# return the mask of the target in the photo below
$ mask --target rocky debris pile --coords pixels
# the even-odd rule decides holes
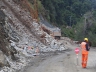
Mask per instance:
[[[7,61],[2,51],[0,51],[0,67],[7,66],[8,66]]]
[[[42,30],[41,25],[36,22],[30,17],[30,13],[26,11],[16,4],[11,0],[2,0],[9,4],[9,5],[7,6],[6,4],[2,2],[3,9],[2,7],[1,9],[6,15],[7,16],[6,19],[4,28],[6,33],[8,33],[9,39],[9,47],[7,48],[10,48],[12,56],[8,56],[4,55],[4,56],[6,59],[9,65],[9,68],[8,66],[4,66],[1,70],[0,72],[15,72],[17,70],[21,69],[29,63],[34,56],[38,55],[42,52],[57,51],[57,50],[60,51],[65,50],[68,48],[64,45],[66,44],[62,41],[62,42],[58,40],[56,40],[50,35]],[[45,44],[41,42],[42,41],[46,42],[45,43]],[[18,17],[16,16],[18,13]],[[9,8],[12,7],[12,9]],[[8,7],[9,6],[10,4],[10,7]],[[15,13],[16,11],[16,15]]]
[[[44,32],[39,24],[34,21],[32,21],[32,18],[30,17],[30,14],[27,12],[24,11],[24,9],[23,9],[21,7],[14,3],[12,0],[9,1],[9,0],[6,0],[6,1],[10,6],[13,7],[13,10],[16,11],[17,14],[19,14],[21,16],[21,19],[25,20],[25,23],[27,21],[27,24],[30,24],[30,27],[29,28],[32,34],[34,34],[36,38],[42,41],[43,40],[43,42],[45,42],[49,46],[44,47],[44,50],[46,48],[52,47],[52,44],[53,44],[53,46],[57,44],[53,44],[53,41],[57,41],[51,36],[45,32]],[[18,31],[21,34],[21,32],[22,32],[23,35],[22,36],[25,36],[25,33],[28,33],[28,36],[30,33],[28,33],[28,31],[27,31],[28,29],[24,30],[26,26],[26,24],[24,28],[24,25],[20,24],[23,21],[16,19],[16,16],[12,15],[12,13],[10,12],[10,10],[5,10],[4,8],[3,10],[6,14],[13,22],[15,26],[15,29],[18,30],[16,29],[18,27],[19,30],[21,29],[22,31]],[[40,45],[41,47],[39,47],[43,51],[42,49],[43,49],[42,45],[44,45],[42,44],[42,45]],[[46,35],[43,38],[39,38],[42,37],[42,35]],[[20,12],[23,12],[20,14]],[[55,43],[58,43],[58,42],[55,42]],[[30,40],[30,39],[27,39]],[[65,48],[64,46],[62,45]],[[63,49],[63,50],[65,50]],[[8,12],[9,12],[9,13]],[[21,21],[21,22],[20,22]],[[18,25],[17,25],[18,24]],[[21,27],[22,27],[22,28]],[[32,36],[33,37],[33,36]],[[30,41],[29,41],[30,42]],[[32,44],[32,43],[31,43]],[[61,46],[61,45],[60,45]],[[57,47],[58,48],[58,47]],[[59,47],[60,48],[60,47]],[[41,48],[42,48],[42,49]],[[45,51],[45,50],[44,51]]]

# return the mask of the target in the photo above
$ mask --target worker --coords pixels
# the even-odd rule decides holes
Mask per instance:
[[[84,38],[84,40],[81,44],[82,57],[82,68],[86,68],[87,64],[88,56],[88,52],[90,49],[88,45],[88,38]]]

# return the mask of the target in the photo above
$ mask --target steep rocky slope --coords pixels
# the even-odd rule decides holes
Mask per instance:
[[[3,13],[4,13],[5,17],[3,16],[4,18],[4,23],[0,23],[0,44],[1,44],[0,48],[3,53],[4,53],[2,62],[4,60],[6,60],[6,65],[8,66],[3,65],[3,69],[1,69],[1,72],[3,72],[7,70],[9,72],[15,72],[15,71],[20,69],[27,65],[31,60],[32,56],[33,57],[39,53],[37,52],[41,53],[43,52],[58,51],[56,50],[60,51],[68,49],[68,47],[66,47],[66,44],[69,44],[68,41],[70,42],[71,41],[70,39],[66,40],[66,37],[65,39],[64,37],[65,41],[63,40],[59,41],[60,40],[55,40],[54,37],[53,37],[46,32],[42,30],[41,24],[38,24],[31,16],[27,9],[23,8],[17,4],[15,3],[11,0],[0,0],[0,8],[2,12]],[[2,14],[0,14],[1,17],[2,15]],[[31,58],[27,58],[30,57],[31,57]],[[2,57],[1,55],[0,57]],[[3,49],[5,50],[2,50]]]

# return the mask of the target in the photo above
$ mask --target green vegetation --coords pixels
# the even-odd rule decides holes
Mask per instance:
[[[72,25],[77,23],[84,14],[88,11],[92,9],[92,5],[91,7],[92,3],[92,0],[40,0],[44,7],[48,13],[47,15],[46,13],[46,17],[48,20],[49,21],[56,24],[57,25],[58,23],[58,26],[65,25],[72,26]]]
[[[60,29],[61,27],[62,35],[63,36],[70,37],[72,39],[81,41],[81,39],[82,41],[84,37],[88,37],[90,41],[91,41],[93,46],[96,46],[96,39],[95,41],[96,37],[95,39],[96,35],[96,20],[95,22],[96,18],[96,0],[37,0],[38,6],[38,10],[39,14],[43,14],[41,15],[54,25],[59,27]],[[32,0],[28,0],[30,1]]]

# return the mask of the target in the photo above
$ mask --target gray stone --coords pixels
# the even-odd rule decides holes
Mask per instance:
[[[0,67],[2,67],[8,65],[8,63],[2,51],[0,51]]]

